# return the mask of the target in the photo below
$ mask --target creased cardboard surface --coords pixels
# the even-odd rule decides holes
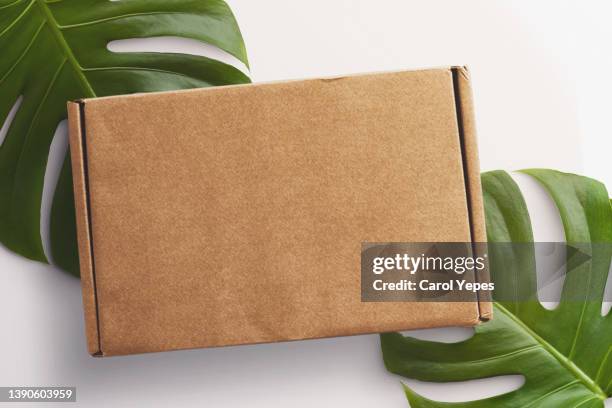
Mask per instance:
[[[360,299],[360,242],[471,241],[472,231],[484,231],[480,208],[468,212],[468,199],[465,174],[451,69],[428,70],[93,99],[82,101],[86,133],[77,125],[76,109],[70,108],[73,165],[87,165],[87,173],[75,167],[75,187],[86,184],[90,208],[78,211],[82,276],[93,276],[95,285],[83,283],[90,352],[94,327],[98,328],[100,355],[114,355],[202,347],[289,340],[477,323],[480,317],[478,303],[362,303]],[[475,146],[470,142],[466,159],[477,160]],[[94,288],[98,313],[91,311]],[[479,199],[469,204],[474,208],[483,206]],[[86,234],[87,216],[92,228]],[[85,145],[74,140],[85,137]]]

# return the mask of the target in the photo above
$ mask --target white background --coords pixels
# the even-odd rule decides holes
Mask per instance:
[[[262,81],[448,65],[468,65],[472,71],[483,170],[546,167],[582,173],[599,179],[612,186],[611,156],[612,53],[610,49],[612,9],[606,1],[475,1],[319,0],[299,1],[273,0],[230,0],[249,50],[252,79]],[[398,378],[383,370],[377,335],[277,344],[175,352],[95,360],[86,354],[79,282],[50,266],[24,260],[0,247],[0,386],[51,385],[76,385],[79,406],[194,406],[307,407],[365,406],[407,407]],[[522,383],[520,376],[461,384],[432,385],[408,381],[419,393],[448,402],[479,398],[514,389]],[[536,239],[549,240],[562,239],[558,216],[545,194],[528,179],[519,176],[536,224]],[[187,51],[232,59],[197,43],[159,38],[153,42],[116,43],[113,51],[148,49]],[[65,150],[65,127],[58,128],[46,180],[45,201],[49,203],[59,157]],[[471,329],[443,329],[417,335],[449,341],[468,337]],[[44,205],[42,228],[46,237],[48,205]]]

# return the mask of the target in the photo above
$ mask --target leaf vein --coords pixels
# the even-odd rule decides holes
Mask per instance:
[[[46,23],[47,22],[43,20],[43,21],[30,41],[24,50],[15,62],[9,69],[1,79],[0,77],[0,84],[4,83],[3,82],[10,74],[16,67],[19,63],[25,56],[31,48],[38,36],[42,29]]]
[[[597,397],[591,396],[578,403],[574,408],[578,408],[588,402],[598,399]]]
[[[196,15],[197,13],[178,12],[166,11],[159,11],[157,12],[135,13],[119,15],[91,21],[66,25],[59,25],[59,28],[63,30],[93,25],[125,18],[155,15]]]
[[[64,53],[65,56],[70,63],[75,73],[85,95],[91,97],[95,97],[96,94],[86,77],[82,71],[82,68],[74,55],[72,51],[58,27],[59,25],[48,6],[44,2],[43,0],[34,0],[38,3],[43,14],[48,21],[58,44]]]
[[[605,398],[606,396],[602,389],[576,365],[564,355],[557,350],[544,339],[541,337],[517,317],[500,304],[496,302],[496,306],[514,322],[538,342],[546,350],[564,367],[589,389],[598,396]]]
[[[148,71],[155,72],[164,73],[191,78],[190,76],[179,72],[143,67],[133,67],[127,66],[125,67],[109,67],[87,68],[82,69],[84,72],[107,71],[133,70]]]
[[[552,395],[570,387],[580,382],[579,380],[575,380],[570,382],[556,388],[536,399],[532,401],[527,405],[522,408],[527,408]]]
[[[474,360],[470,361],[470,363],[477,363],[484,362],[493,361],[507,357],[512,356],[518,355],[531,350],[539,348],[543,348],[541,345],[537,344],[534,345],[525,347],[521,349],[515,350],[511,352],[500,355],[495,356],[482,359]]]
[[[577,325],[572,344],[568,357],[571,359],[574,357],[577,343],[579,337],[581,333],[587,306],[588,289],[584,292],[584,298],[582,301],[582,306],[579,320]],[[589,267],[588,279],[585,287],[590,288],[593,272],[593,268],[589,264],[588,269]]]
[[[35,1],[36,0],[32,0],[17,17],[14,21],[10,24],[1,32],[0,33],[0,37],[1,37],[13,28],[28,12],[31,8]]]
[[[603,372],[603,369],[607,361],[611,354],[612,350],[612,346],[610,346],[606,354],[602,360],[601,364],[600,364],[595,378],[595,382],[598,382]]]
[[[24,1],[22,0],[17,0],[13,2],[0,7],[0,10],[4,9],[9,8],[18,4]]]

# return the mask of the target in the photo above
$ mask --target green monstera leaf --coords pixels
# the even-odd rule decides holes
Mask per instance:
[[[40,232],[40,217],[44,177],[51,143],[57,126],[66,116],[66,101],[78,98],[243,83],[249,82],[249,78],[239,70],[227,64],[209,58],[175,53],[116,53],[109,51],[107,44],[114,40],[166,36],[182,37],[207,43],[229,53],[247,65],[245,46],[234,16],[226,3],[218,0],[0,0],[0,125],[18,107],[0,149],[0,242],[10,249],[30,259],[46,262]],[[55,191],[50,222],[51,253],[55,264],[78,275],[78,258],[76,250],[75,227],[70,166],[66,159]]]
[[[520,301],[505,300],[494,304],[494,320],[476,328],[474,336],[465,341],[449,344],[420,340],[394,333],[380,335],[385,365],[389,371],[406,377],[425,381],[442,382],[463,381],[505,375],[524,375],[525,383],[517,390],[487,399],[457,403],[446,403],[429,400],[404,386],[411,407],[463,407],[467,408],[496,407],[526,408],[531,407],[603,407],[605,399],[612,395],[612,313],[602,317],[602,304],[610,263],[610,244],[612,240],[612,210],[605,187],[595,180],[549,170],[528,170],[524,171],[544,186],[558,207],[568,242],[603,246],[606,253],[578,266],[566,275],[559,305],[553,311],[545,308],[537,301],[535,260],[529,256],[523,256],[517,261],[511,252],[496,254],[497,260],[492,258],[491,271],[495,282],[510,285]],[[489,242],[532,242],[533,238],[528,212],[519,188],[506,172],[498,171],[482,174],[487,228]]]

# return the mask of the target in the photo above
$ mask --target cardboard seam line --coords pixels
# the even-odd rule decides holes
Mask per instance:
[[[91,208],[90,191],[87,146],[86,136],[85,103],[82,101],[78,101],[79,112],[80,132],[83,166],[85,196],[87,211],[87,231],[89,238],[89,248],[91,263],[91,270],[96,321],[96,330],[98,350],[92,355],[97,356],[104,356],[102,349],[101,340],[99,308],[95,267],[93,236],[93,226]]]
[[[459,139],[460,145],[464,179],[468,218],[470,238],[472,253],[477,253],[474,240],[475,232],[474,234],[473,204],[468,165],[467,161],[464,123],[463,114],[463,108],[461,98],[461,93],[459,83],[459,67],[451,67],[453,87],[453,94],[455,106]],[[476,291],[476,299],[478,307],[478,312],[479,320],[482,321],[488,320],[483,317],[481,305],[480,291]],[[474,269],[474,278],[476,283],[480,283],[478,274]]]

